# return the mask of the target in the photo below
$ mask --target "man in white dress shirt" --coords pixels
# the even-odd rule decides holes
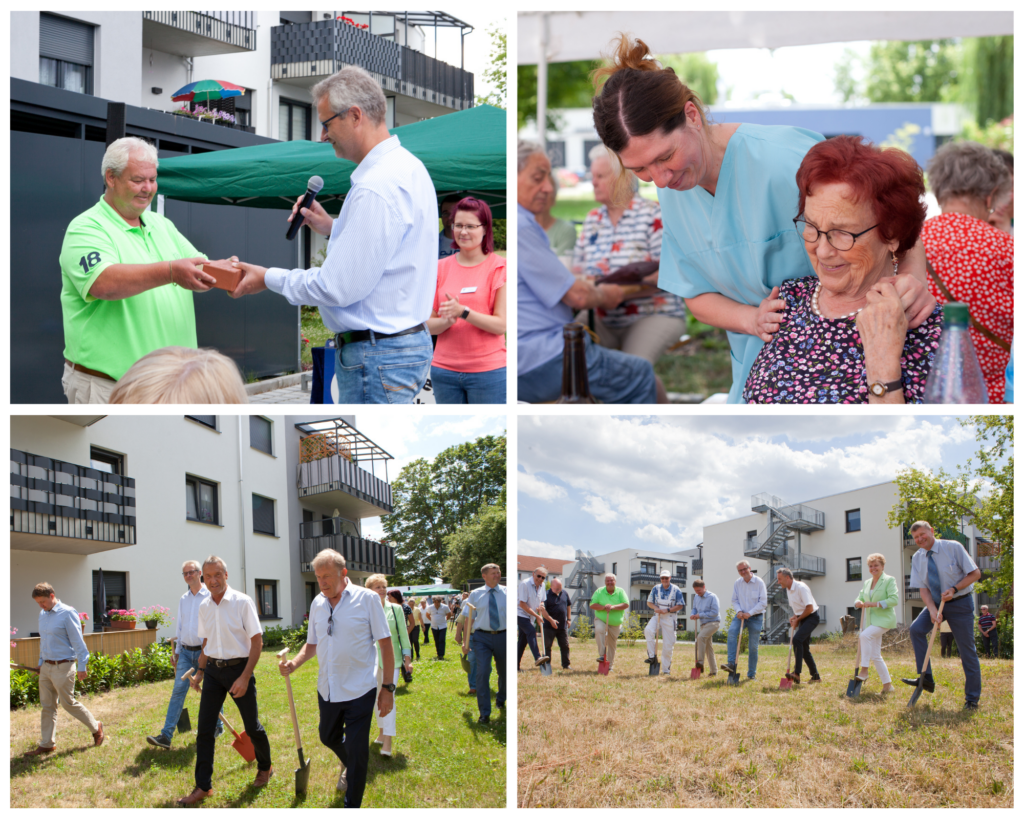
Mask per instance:
[[[820,621],[819,608],[807,584],[794,579],[792,571],[785,566],[777,570],[778,584],[787,590],[788,603],[794,614],[789,619],[790,627],[793,631],[792,644],[795,657],[794,672],[786,676],[799,685],[803,662],[806,662],[811,675],[809,683],[821,682],[810,648],[810,637]]]
[[[445,655],[446,647],[447,623],[450,608],[445,604],[440,596],[435,596],[425,611],[432,632],[437,660],[443,660]]]
[[[202,567],[197,561],[189,560],[182,565],[182,574],[188,587],[180,599],[178,608],[173,660],[176,669],[173,687],[163,729],[159,734],[147,737],[147,742],[152,745],[169,750],[177,724],[181,715],[189,685],[183,676],[189,669],[197,669],[202,646],[198,633],[199,605],[211,595],[202,581]],[[215,738],[223,732],[223,725],[218,718]]]
[[[229,693],[234,699],[242,718],[245,730],[254,745],[258,772],[253,784],[257,788],[266,785],[273,774],[269,741],[258,715],[256,684],[253,672],[262,651],[262,630],[252,598],[229,587],[227,567],[221,558],[210,555],[203,564],[203,574],[210,597],[199,605],[198,635],[202,642],[197,671],[192,680],[192,687],[201,692],[196,749],[195,788],[192,793],[178,800],[179,805],[192,805],[201,801],[211,794],[214,756],[214,731],[223,703]]]
[[[330,239],[322,268],[288,270],[236,263],[246,274],[231,295],[237,297],[269,289],[284,296],[293,305],[318,305],[325,325],[337,334],[336,367],[339,403],[412,403],[427,379],[433,352],[431,337],[424,323],[430,316],[436,287],[438,210],[435,190],[426,168],[387,131],[386,99],[377,81],[359,66],[348,66],[314,86],[311,92],[323,131],[323,140],[333,145],[337,157],[357,163],[339,218],[334,221],[316,200],[301,213],[310,229]]]
[[[320,714],[319,734],[321,742],[339,757],[342,766],[336,789],[345,793],[345,808],[360,808],[366,781],[369,751],[369,734],[375,700],[377,656],[374,644],[379,643],[383,664],[383,680],[394,679],[394,656],[389,626],[378,593],[352,583],[348,578],[345,558],[335,550],[325,549],[314,558],[312,565],[321,593],[311,602],[306,643],[294,659],[280,663],[281,675],[288,675],[316,654],[319,668],[317,689]],[[381,686],[377,702],[378,711],[383,718],[393,709],[395,684],[389,682]]]

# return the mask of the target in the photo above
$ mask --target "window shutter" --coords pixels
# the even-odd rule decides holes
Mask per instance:
[[[40,56],[88,66],[93,66],[94,50],[94,26],[47,14],[40,14]]]

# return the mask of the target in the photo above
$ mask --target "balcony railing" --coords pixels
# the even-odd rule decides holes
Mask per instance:
[[[339,491],[345,493],[386,513],[393,512],[391,487],[389,483],[377,477],[339,453],[298,465],[298,478],[299,496],[304,497]],[[371,515],[362,514],[355,517],[365,517]]]
[[[397,93],[458,110],[472,107],[474,98],[474,78],[473,74],[338,20],[334,19],[271,27],[271,76],[277,80],[291,80],[329,76],[348,64],[359,65],[372,74],[385,91]]]
[[[691,570],[693,576],[702,577],[703,575],[703,563],[702,559],[694,559],[690,562],[692,563]]]
[[[368,539],[340,534],[327,534],[315,537],[304,537],[300,526],[300,572],[313,572],[311,561],[323,549],[332,549],[340,553],[345,558],[348,570],[389,575],[394,574],[395,568],[394,548]],[[304,528],[310,524],[301,524]],[[317,520],[316,524],[325,523]]]
[[[143,11],[144,46],[158,49],[175,48],[174,53],[182,53],[186,56],[200,56],[227,53],[238,50],[256,51],[256,13],[252,11]]]
[[[632,585],[648,584],[653,586],[660,584],[661,580],[660,573],[642,572],[632,572],[630,576]],[[682,575],[675,575],[670,578],[671,582],[677,585],[685,585],[687,578],[685,571]]]
[[[777,562],[790,568],[796,576],[807,575],[813,575],[817,576],[826,574],[826,559],[803,553],[799,555],[785,555],[778,558]]]
[[[910,575],[904,575],[904,592],[906,600],[922,600],[919,588],[910,588]]]
[[[11,448],[11,548],[77,554],[88,554],[136,544],[135,479],[17,450]]]

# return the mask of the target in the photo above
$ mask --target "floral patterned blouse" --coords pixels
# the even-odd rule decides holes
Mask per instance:
[[[785,281],[780,289],[780,298],[785,301],[785,320],[771,341],[765,344],[752,367],[742,395],[746,403],[868,403],[869,393],[865,373],[864,349],[853,317],[835,319],[821,318],[813,313],[811,305],[818,278],[811,276]],[[901,363],[904,398],[907,403],[922,403],[927,376],[938,347],[942,328],[942,309],[938,307],[920,327],[908,331]]]

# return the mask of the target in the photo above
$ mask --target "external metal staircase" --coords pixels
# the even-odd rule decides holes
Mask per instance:
[[[570,594],[570,628],[574,628],[580,616],[593,620],[592,614],[588,605],[598,587],[594,580],[595,575],[603,575],[605,571],[603,563],[599,563],[589,551],[585,553],[581,550],[576,550],[574,567],[565,581],[565,586]]]

